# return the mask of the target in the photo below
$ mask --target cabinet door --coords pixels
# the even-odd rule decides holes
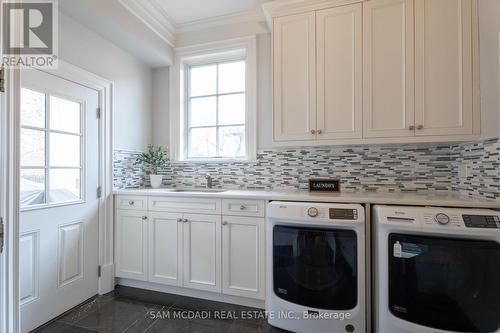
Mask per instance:
[[[415,80],[416,84],[416,122],[417,128],[416,135],[460,135],[473,133],[472,70],[472,0],[415,0],[416,76]]]
[[[147,230],[148,228],[147,211],[117,210],[115,216],[116,256],[116,276],[126,278],[147,281],[147,275],[148,237]]]
[[[183,286],[185,287],[209,291],[221,292],[221,215],[184,214],[183,233]]]
[[[362,9],[361,4],[355,4],[320,11],[316,12],[317,37],[317,139],[322,140],[335,139],[362,138]]]
[[[274,141],[315,140],[315,135],[310,132],[316,128],[316,98],[315,55],[316,51],[315,38],[315,12],[279,17],[274,20],[273,49],[274,115]]]
[[[182,230],[183,226],[182,219],[182,214],[165,213],[149,212],[149,224],[148,228],[149,232],[149,281],[154,282],[178,286],[182,286]]]
[[[223,216],[222,239],[222,253],[223,281],[222,292],[231,295],[261,299],[265,297],[265,249],[264,218]]]
[[[372,0],[364,3],[363,20],[363,108],[363,127],[364,137],[370,138],[377,137],[403,137],[414,136],[414,55],[413,0]]]

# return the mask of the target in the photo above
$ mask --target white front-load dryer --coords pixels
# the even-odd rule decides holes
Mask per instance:
[[[500,212],[485,209],[385,206],[374,206],[373,222],[375,233],[375,328],[377,333],[413,333],[500,332]]]
[[[268,204],[267,217],[267,279],[266,307],[268,318],[268,324],[294,332],[319,333],[365,332],[366,327],[365,302],[365,219],[364,208],[357,204],[336,204],[293,202],[274,202]]]

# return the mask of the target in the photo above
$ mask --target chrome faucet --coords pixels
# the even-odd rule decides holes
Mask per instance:
[[[205,177],[207,182],[206,185],[207,188],[211,189],[213,185],[213,180],[211,176],[210,175],[206,175],[206,177]]]

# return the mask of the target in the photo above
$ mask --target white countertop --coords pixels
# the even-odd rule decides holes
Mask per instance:
[[[306,190],[288,191],[242,190],[229,190],[222,192],[194,192],[177,192],[169,188],[153,189],[146,188],[144,189],[126,189],[114,190],[112,194],[119,195],[169,196],[172,197],[200,197],[230,199],[236,198],[243,199],[277,200],[284,201],[330,202],[346,203],[408,205],[423,206],[461,207],[474,208],[491,208],[500,209],[500,200],[490,200],[471,197],[462,195],[452,192],[407,193],[363,192],[365,191],[353,192],[329,193],[312,193]]]

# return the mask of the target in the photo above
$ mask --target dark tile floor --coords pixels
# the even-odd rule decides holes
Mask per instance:
[[[270,332],[285,332],[267,324],[263,310],[223,303],[126,287],[117,286],[116,290],[111,293],[94,298],[64,314],[49,324],[35,331],[42,333],[87,333],[91,332],[162,333],[189,333],[194,332],[201,333],[232,332],[237,333]]]

